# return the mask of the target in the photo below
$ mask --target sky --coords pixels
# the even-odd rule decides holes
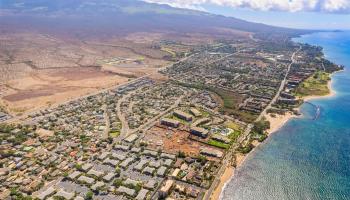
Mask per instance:
[[[187,8],[200,10],[222,15],[235,17],[246,20],[256,22],[285,27],[311,29],[321,29],[330,30],[328,29],[350,30],[350,0],[144,0],[148,2],[168,4],[175,7]]]

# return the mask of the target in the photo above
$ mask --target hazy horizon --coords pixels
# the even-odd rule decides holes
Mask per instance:
[[[144,0],[148,2],[167,4],[176,7],[186,8],[200,10],[207,12],[241,19],[253,22],[262,23],[270,25],[291,28],[311,29],[328,30],[333,30],[337,29],[342,30],[350,30],[350,2],[339,0],[341,1],[320,1],[316,0],[312,1],[292,1],[289,3],[283,0],[279,1],[272,0],[261,2],[249,1],[223,0],[213,1],[209,0],[193,1],[185,1],[177,0],[173,1],[163,0]]]

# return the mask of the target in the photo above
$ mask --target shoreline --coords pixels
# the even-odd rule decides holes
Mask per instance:
[[[236,167],[231,166],[233,165],[228,165],[220,178],[220,180],[219,184],[215,189],[210,196],[210,200],[215,200],[222,199],[223,190],[224,190],[229,182],[234,178],[237,168],[241,166],[244,162],[247,157],[248,154],[245,155],[240,153],[236,153],[238,154],[234,154],[234,155],[236,159]]]
[[[223,192],[229,182],[235,177],[235,173],[238,168],[242,165],[247,157],[255,150],[257,146],[261,145],[263,142],[256,141],[255,139],[252,143],[254,146],[253,150],[247,154],[243,155],[244,154],[238,154],[239,158],[237,160],[237,154],[235,154],[237,161],[236,167],[228,166],[225,170],[224,174],[221,176],[219,185],[217,187],[209,197],[213,200],[222,199]],[[301,118],[303,115],[298,116],[290,112],[288,112],[282,115],[276,114],[275,113],[275,117],[272,117],[271,114],[265,114],[266,120],[270,122],[270,127],[267,131],[269,138],[271,134],[278,132],[289,120],[296,118]],[[313,95],[302,97],[301,99],[305,102],[317,99],[321,99],[334,97],[337,93],[332,86],[333,81],[332,76],[336,73],[342,72],[343,70],[332,73],[330,81],[329,79],[327,85],[329,89],[329,94],[321,96]],[[301,104],[298,108],[300,109]]]
[[[330,92],[326,95],[320,96],[314,95],[306,96],[302,98],[304,101],[304,102],[313,100],[318,99],[330,98],[335,96],[337,94],[332,85],[333,81],[332,76],[336,73],[338,72],[336,72],[331,75],[331,80],[329,80],[327,84],[329,91]]]

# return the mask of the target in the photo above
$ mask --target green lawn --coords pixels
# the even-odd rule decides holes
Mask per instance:
[[[231,133],[228,137],[231,141],[231,142],[235,142],[240,135],[241,135],[241,131],[239,131],[235,130],[235,131]]]
[[[330,74],[322,71],[319,71],[314,74],[314,75],[307,79],[302,83],[300,85],[296,90],[295,95],[301,97],[313,95],[322,96],[329,94],[330,91],[328,87],[328,82],[330,79]]]
[[[228,128],[235,130],[238,130],[236,131],[240,130],[240,127],[237,123],[230,121],[226,123],[225,122],[225,126]]]
[[[120,135],[120,131],[113,131],[115,132],[111,132],[109,133],[110,137],[113,137],[114,138],[119,136]]]
[[[230,146],[231,145],[227,144],[217,141],[210,139],[208,143],[208,145],[209,145],[220,148],[224,149],[228,149]]]

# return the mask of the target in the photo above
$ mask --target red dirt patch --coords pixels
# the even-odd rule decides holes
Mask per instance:
[[[146,137],[149,143],[149,147],[155,149],[159,148],[157,147],[162,147],[164,151],[170,153],[175,154],[181,151],[185,153],[190,156],[195,157],[199,155],[202,147],[209,147],[209,146],[199,142],[189,139],[189,137],[190,133],[186,131],[182,130],[174,129],[169,129],[159,126],[153,126],[147,133]],[[213,148],[215,147],[211,147],[209,148]]]

